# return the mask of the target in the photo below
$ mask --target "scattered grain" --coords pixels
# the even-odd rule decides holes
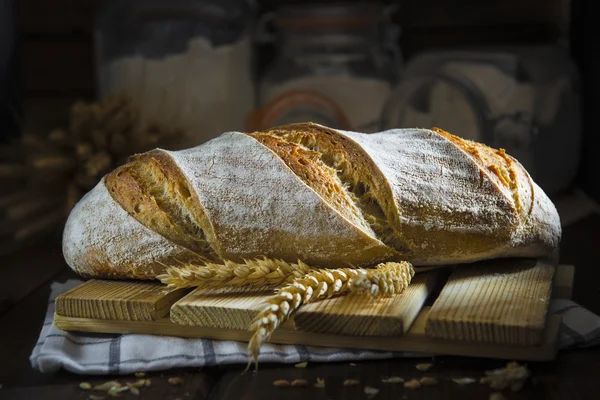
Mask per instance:
[[[281,380],[277,380],[273,381],[273,386],[280,387],[288,387],[290,386],[290,382],[289,381],[280,379]]]
[[[526,367],[514,362],[509,362],[504,369],[502,368],[485,372],[486,376],[480,379],[480,383],[484,384],[488,384],[491,389],[496,390],[502,390],[508,387],[510,387],[512,391],[517,391],[521,389],[527,379],[530,375],[530,371]]]
[[[429,363],[421,363],[416,365],[416,369],[423,372],[428,371],[433,367],[433,364]]]
[[[391,377],[387,377],[381,378],[381,382],[384,383],[400,383],[404,382],[404,379],[401,377],[397,376],[393,376]]]
[[[345,379],[343,383],[344,386],[358,386],[360,383],[360,381],[356,379]]]
[[[176,377],[172,377],[168,378],[168,383],[172,385],[179,385],[183,383],[183,379],[181,377],[175,376]]]
[[[109,391],[110,389],[114,387],[119,388],[122,386],[118,381],[108,381],[94,387],[93,390],[96,391]]]
[[[380,389],[372,387],[366,386],[364,389],[364,393],[366,394],[368,399],[372,399],[374,397],[379,393]]]
[[[317,382],[314,385],[314,387],[319,388],[325,388],[325,379],[319,378],[317,378]]]
[[[143,372],[136,372],[135,375],[135,377],[140,378],[145,377],[146,374]]]
[[[137,388],[143,387],[146,383],[146,380],[148,379],[140,379],[135,382],[129,383],[126,384],[129,386]]]
[[[490,400],[506,400],[506,397],[500,392],[494,392],[490,394],[489,399]]]
[[[291,382],[291,386],[294,387],[305,387],[309,384],[308,383],[305,379],[295,379]]]
[[[82,382],[79,384],[79,388],[85,390],[90,390],[92,387],[90,383],[86,382]]]
[[[453,378],[452,381],[460,385],[471,384],[476,382],[476,379],[471,377],[463,377],[459,378]]]
[[[136,396],[139,396],[140,392],[138,388],[132,384],[131,383],[127,383],[127,385],[131,393]]]
[[[147,387],[149,387],[151,384],[151,380],[152,379],[148,378],[146,379],[145,380],[144,386],[145,385]]]
[[[308,363],[309,362],[301,362],[294,365],[297,368],[306,368]]]
[[[438,384],[438,380],[436,378],[432,377],[422,377],[420,380],[421,385],[428,386],[436,385]]]
[[[404,387],[408,388],[409,389],[416,389],[421,387],[421,383],[416,379],[412,379],[412,380],[405,382],[404,383]]]
[[[117,397],[119,394],[120,393],[129,390],[129,387],[127,386],[122,386],[116,387],[118,386],[113,386],[107,392],[109,396]]]
[[[104,396],[100,396],[92,394],[90,394],[88,398],[91,400],[102,400],[106,398]]]

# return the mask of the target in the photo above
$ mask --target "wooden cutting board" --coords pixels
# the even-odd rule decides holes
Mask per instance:
[[[292,319],[277,329],[271,339],[273,343],[401,351],[525,360],[549,360],[555,357],[560,317],[546,314],[551,296],[571,297],[574,267],[530,260],[502,260],[418,273],[405,293],[384,299],[374,299],[366,295],[344,296],[316,302],[302,307]],[[55,324],[60,329],[78,331],[112,333],[138,333],[244,341],[249,341],[251,334],[247,328],[265,300],[272,292],[244,290],[167,290],[160,283],[90,280],[56,298]]]

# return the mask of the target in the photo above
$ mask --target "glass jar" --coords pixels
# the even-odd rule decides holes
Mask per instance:
[[[249,120],[249,129],[262,129],[287,123],[311,121],[336,128],[372,132],[380,130],[382,110],[388,98],[400,64],[399,50],[392,45],[394,38],[389,34],[391,25],[386,21],[384,9],[380,4],[307,4],[281,6],[274,14],[276,57],[259,81],[258,95],[260,107]]]
[[[101,99],[112,93],[123,93],[129,96],[140,113],[140,122],[143,126],[153,123],[167,124],[171,128],[179,128],[185,136],[179,147],[196,145],[227,131],[244,129],[245,118],[254,107],[254,88],[251,34],[253,19],[253,6],[245,0],[119,0],[109,2],[96,21],[95,43],[99,94]]]
[[[581,137],[581,126],[579,80],[576,67],[563,48],[551,46],[521,47],[428,51],[416,56],[407,63],[403,77],[386,106],[384,128],[438,127],[463,138],[485,143],[496,148],[503,148],[526,168],[536,182],[550,195],[568,187],[574,178],[578,168]]]

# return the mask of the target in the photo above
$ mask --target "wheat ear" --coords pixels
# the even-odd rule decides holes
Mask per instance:
[[[350,290],[353,292],[368,292],[374,296],[390,296],[401,293],[406,289],[414,276],[415,271],[411,264],[407,262],[394,263],[393,262],[378,265],[375,269],[359,269],[350,281]]]
[[[165,273],[156,277],[170,288],[198,287],[202,288],[232,286],[243,286],[264,287],[281,285],[303,276],[310,271],[310,267],[300,261],[296,264],[265,257],[251,260],[246,260],[242,263],[237,263],[224,259],[223,264],[211,263],[206,263],[202,265],[186,263],[178,267],[172,266],[167,267]]]
[[[264,308],[258,315],[250,327],[254,333],[248,345],[248,349],[250,357],[246,370],[248,370],[253,360],[257,363],[262,344],[268,340],[276,328],[289,318],[300,306],[309,302],[351,292],[362,292],[367,291],[374,295],[387,295],[398,294],[408,286],[414,274],[414,270],[411,264],[407,262],[395,263],[391,262],[378,265],[375,269],[355,269],[351,268],[333,269],[313,269],[301,278],[296,278],[290,283],[276,291],[275,295],[267,300]]]

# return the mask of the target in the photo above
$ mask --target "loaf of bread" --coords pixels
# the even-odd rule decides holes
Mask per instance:
[[[288,125],[254,133],[229,132],[199,146],[181,151],[156,150],[133,156],[129,162],[105,176],[94,189],[85,195],[70,214],[64,230],[63,249],[65,260],[75,271],[86,277],[152,279],[164,272],[166,266],[180,262],[237,261],[262,256],[293,262],[300,260],[312,266],[326,268],[354,266],[368,267],[380,262],[405,260],[417,267],[507,257],[546,257],[557,247],[561,236],[559,217],[553,204],[518,161],[504,152],[454,136],[440,129],[398,129],[372,134],[341,131],[310,123]]]

